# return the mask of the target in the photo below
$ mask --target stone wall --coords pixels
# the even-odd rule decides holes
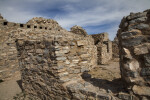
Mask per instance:
[[[91,83],[84,81],[81,76],[84,73],[97,66],[97,50],[92,37],[91,36],[87,36],[85,37],[80,35],[74,34],[63,29],[52,31],[39,31],[37,32],[33,30],[27,31],[22,29],[22,33],[26,35],[22,38],[18,37],[16,41],[17,46],[19,63],[22,69],[21,71],[22,75],[22,83],[23,89],[32,99],[36,99],[36,100],[40,99],[50,100],[48,99],[57,100],[76,100],[95,99],[99,100],[104,99],[108,99],[108,100],[112,97],[111,96],[104,92],[100,91],[98,87],[94,87]]]
[[[112,42],[112,58],[119,58],[119,47],[118,38],[116,36]]]
[[[16,38],[20,36],[21,37],[25,36],[27,34],[23,34],[22,29],[27,31],[34,30],[35,32],[42,31],[51,31],[57,30],[58,32],[61,28],[62,29],[58,24],[57,22],[51,19],[38,18],[36,17],[30,20],[25,24],[15,23],[9,22],[6,20],[1,16],[0,17],[0,80],[4,80],[9,77],[12,76],[15,72],[20,70],[18,63],[17,56],[16,44],[15,43]],[[20,30],[20,32],[15,32],[16,30]],[[29,36],[27,37],[32,37],[30,36]]]
[[[94,40],[94,44],[96,45],[97,49],[97,54],[98,52],[97,56],[98,56],[97,60],[98,64],[107,64],[109,61],[110,60],[112,59],[112,43],[109,39],[108,37],[108,33],[102,33],[98,34],[90,35],[92,36]]]
[[[19,66],[18,67],[17,52],[15,42],[13,39],[13,37],[11,33],[11,31],[16,29],[15,25],[14,27],[9,27],[6,25],[8,24],[6,20],[1,17],[0,18],[1,18],[0,21],[0,80],[3,80],[11,76],[12,75],[18,70]],[[10,26],[14,23],[9,23],[9,26]]]
[[[20,70],[18,63],[17,56],[16,44],[15,43],[16,39],[20,37],[31,37],[30,35],[24,34],[24,32],[25,30],[25,33],[29,31],[34,31],[38,33],[43,32],[43,33],[51,31],[56,31],[65,30],[60,26],[59,26],[57,22],[51,19],[46,19],[39,17],[37,17],[33,18],[26,23],[24,23],[26,24],[9,22],[6,20],[0,15],[0,80],[4,80],[9,77],[13,75],[15,72]],[[94,39],[94,42],[92,39],[91,43],[93,41],[98,48],[98,62],[99,64],[103,64],[107,63],[108,60],[112,58],[111,57],[110,55],[108,59],[108,55],[112,52],[108,53],[107,51],[109,51],[106,49],[110,47],[110,52],[111,50],[111,42],[105,42],[105,43],[102,41],[108,41],[108,34],[104,34],[102,35],[93,35]],[[71,28],[71,32],[82,37],[90,37],[83,28],[78,26],[75,26]],[[96,43],[97,41],[101,43]],[[103,43],[102,45],[100,44]],[[24,31],[22,31],[23,29]]]
[[[81,27],[76,25],[71,28],[71,32],[76,34],[85,36],[88,35],[87,32]]]
[[[150,99],[150,10],[145,10],[147,11],[136,13],[130,13],[130,15],[123,18],[119,27],[121,28],[118,31],[119,46],[120,52],[120,66],[122,79],[127,83],[127,87],[130,92],[134,94],[142,100],[147,100],[144,98]]]

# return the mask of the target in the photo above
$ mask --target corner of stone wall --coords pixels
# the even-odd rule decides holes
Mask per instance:
[[[21,72],[22,76],[22,82],[24,91],[29,95],[34,98],[35,97],[42,99],[46,98],[50,99],[54,99],[65,98],[71,99],[73,94],[68,91],[72,91],[72,85],[75,86],[74,90],[76,95],[79,95],[77,89],[76,91],[76,86],[80,85],[83,86],[83,92],[85,87],[83,84],[86,82],[82,80],[81,74],[84,72],[88,71],[97,66],[97,50],[95,44],[94,46],[94,41],[91,36],[82,37],[78,35],[75,35],[70,32],[64,31],[65,30],[60,30],[60,32],[54,33],[50,33],[37,36],[36,35],[36,31],[31,34],[35,33],[31,38],[29,38],[17,39],[16,43],[18,52],[19,63],[21,68],[22,68]],[[26,34],[28,38],[29,33],[31,32],[27,32]],[[84,94],[85,98],[86,98],[87,94]],[[63,34],[59,33],[63,31]],[[80,93],[80,95],[84,95],[83,94]],[[78,97],[73,97],[76,98]]]

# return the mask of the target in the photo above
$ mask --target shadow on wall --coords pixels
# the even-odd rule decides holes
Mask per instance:
[[[22,81],[23,80],[18,80],[16,81],[19,86],[23,92]]]
[[[114,93],[124,92],[128,92],[127,91],[124,84],[121,79],[122,78],[115,79],[111,81],[109,81],[105,79],[92,78],[91,75],[86,72],[84,72],[81,76],[85,81],[89,82],[95,86],[101,88],[99,89],[104,89],[108,92],[110,92],[110,91]]]
[[[0,80],[0,83],[4,82],[2,81],[4,80]]]

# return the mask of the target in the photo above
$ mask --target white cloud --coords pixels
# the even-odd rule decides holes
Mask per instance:
[[[7,0],[0,0],[0,12],[8,21],[19,22],[25,22],[32,18],[33,17],[44,16],[42,17],[51,18],[49,17],[54,16],[53,18],[58,21],[61,26],[68,29],[74,25],[79,25],[83,27],[102,25],[117,22],[113,27],[109,27],[109,29],[105,29],[110,35],[110,36],[112,40],[117,31],[118,27],[118,23],[121,21],[122,17],[127,15],[131,12],[136,12],[145,10],[149,8],[150,2],[149,0],[11,0],[13,1]],[[66,13],[62,13],[56,12],[52,13],[51,11],[56,11],[52,9],[60,9],[58,10],[63,11]],[[92,31],[96,32],[99,33],[99,32],[103,32],[103,30],[99,30],[97,29]],[[91,28],[90,33],[92,30]]]

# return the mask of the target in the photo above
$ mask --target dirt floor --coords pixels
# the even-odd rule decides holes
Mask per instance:
[[[99,66],[95,68],[88,73],[92,75],[92,77],[100,79],[104,79],[109,81],[113,81],[112,80],[121,78],[120,73],[119,62],[117,61],[110,61],[109,64],[103,65],[97,65]]]
[[[16,72],[14,76],[10,78],[5,80],[5,81],[0,83],[0,100],[13,100],[14,96],[16,96],[16,94],[18,94],[22,92],[21,87],[21,83],[20,79],[21,81],[21,76],[19,72],[17,72],[17,74]]]
[[[85,80],[90,82],[95,86],[100,87],[98,88],[109,93],[111,93],[115,94],[119,92],[124,90],[124,86],[119,84],[122,84],[120,78],[120,76],[121,78],[120,73],[119,63],[120,62],[112,60],[114,61],[110,61],[109,64],[105,65],[99,65],[95,68],[89,72],[87,73],[90,75],[90,79]],[[22,92],[21,87],[21,77],[19,72],[17,73],[12,77],[3,82],[0,82],[0,100],[16,100],[13,98],[17,95],[15,94],[20,94]]]
[[[112,60],[114,61],[110,61],[109,64],[105,65],[97,65],[99,66],[95,68],[89,72],[87,73],[91,75],[91,79],[88,81],[90,82],[94,85],[107,92],[110,93],[114,94],[114,95],[120,92],[124,92],[126,91],[122,81],[121,80],[120,70],[119,61],[118,61]]]

